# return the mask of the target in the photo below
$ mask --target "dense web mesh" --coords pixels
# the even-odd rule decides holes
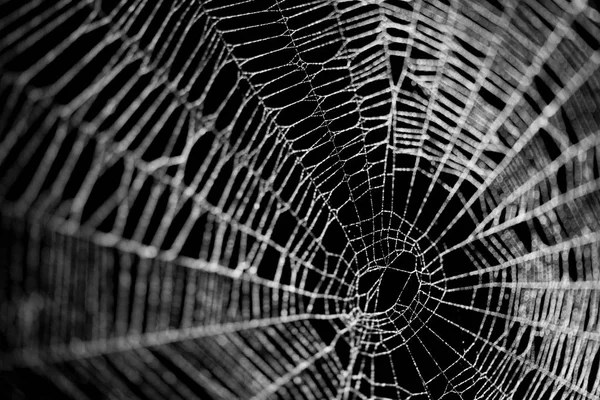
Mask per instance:
[[[263,398],[532,399],[598,399],[600,395],[600,195],[600,14],[593,1],[334,1],[0,0],[0,283],[0,391],[16,398]]]

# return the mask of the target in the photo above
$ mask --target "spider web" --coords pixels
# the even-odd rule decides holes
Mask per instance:
[[[10,396],[57,398],[209,398],[596,399],[600,397],[600,264],[600,168],[600,12],[587,1],[240,1],[86,1],[2,0],[0,11],[0,197],[1,201],[0,386]]]

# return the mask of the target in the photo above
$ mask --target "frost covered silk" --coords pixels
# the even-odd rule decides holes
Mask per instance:
[[[197,1],[192,0],[0,0],[0,398],[91,399],[254,399],[581,400],[600,399],[600,14],[596,0],[530,0]]]

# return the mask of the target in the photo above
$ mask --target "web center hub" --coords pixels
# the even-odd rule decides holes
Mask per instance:
[[[420,280],[417,272],[419,268],[419,263],[417,257],[408,252],[402,252],[393,262],[388,265],[371,267],[359,278],[358,287],[358,292],[360,297],[359,306],[365,313],[379,313],[388,311],[393,309],[400,312],[409,307],[414,300],[418,293],[420,285]]]

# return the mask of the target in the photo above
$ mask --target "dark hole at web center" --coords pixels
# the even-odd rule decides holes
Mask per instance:
[[[419,288],[419,282],[415,272],[417,268],[417,260],[411,253],[403,253],[397,257],[391,265],[368,272],[360,278],[359,289],[360,293],[364,295],[365,311],[369,313],[386,311],[396,304],[407,307],[417,295]]]

